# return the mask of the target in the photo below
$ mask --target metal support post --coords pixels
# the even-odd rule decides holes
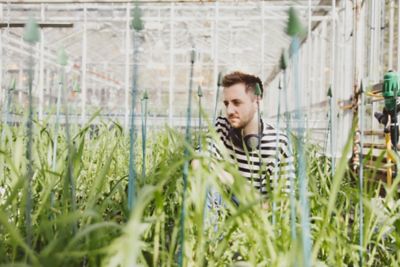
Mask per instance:
[[[44,44],[45,40],[44,35],[44,30],[42,27],[40,30],[40,44],[39,42],[40,47],[40,51],[39,56],[40,54],[39,63],[39,82],[38,91],[39,97],[39,110],[38,119],[40,123],[43,119],[43,108],[44,102],[43,104],[44,98]],[[45,8],[43,2],[41,5],[41,20],[44,21],[45,19]]]
[[[83,9],[83,31],[82,50],[82,54],[81,75],[81,86],[82,90],[81,99],[81,125],[85,124],[86,120],[86,108],[87,86],[87,8],[86,4],[84,4]]]
[[[174,91],[174,59],[175,34],[174,15],[175,4],[171,2],[170,7],[170,45],[169,66],[169,91],[168,96],[169,98],[168,115],[169,120],[168,123],[171,128],[173,125],[174,107],[173,109]]]
[[[125,131],[129,131],[129,119],[130,109],[129,102],[130,90],[129,92],[130,85],[129,81],[130,71],[130,53],[131,49],[130,44],[130,3],[126,3],[126,11],[125,32],[125,65],[124,72],[125,70],[124,77],[125,81],[124,82],[124,90],[125,100],[124,107],[125,105],[124,123],[124,127]]]

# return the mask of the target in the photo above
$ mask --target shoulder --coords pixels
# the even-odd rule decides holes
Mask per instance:
[[[274,141],[272,140],[278,141],[280,146],[287,146],[289,143],[289,138],[286,132],[283,131],[278,129],[273,125],[268,123],[264,123],[263,132],[262,141]]]
[[[227,118],[221,116],[217,118],[215,122],[215,127],[217,132],[221,132],[221,131],[225,132],[229,132],[231,126]]]

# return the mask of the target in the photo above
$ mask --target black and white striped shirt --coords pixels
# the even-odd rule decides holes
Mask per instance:
[[[221,142],[225,148],[227,152],[224,157],[221,149],[211,137],[207,136],[208,151],[212,156],[218,160],[227,160],[237,166],[240,174],[244,177],[258,190],[265,196],[268,192],[267,188],[273,188],[278,186],[287,192],[290,188],[290,182],[294,180],[295,176],[294,169],[294,160],[291,152],[289,148],[289,140],[287,135],[269,125],[262,123],[263,128],[261,137],[260,148],[252,151],[246,151],[242,148],[234,145],[229,135],[231,126],[227,119],[223,117],[218,117],[215,124],[216,132],[219,137]]]

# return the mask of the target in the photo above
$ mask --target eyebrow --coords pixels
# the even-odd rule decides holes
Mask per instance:
[[[229,101],[227,100],[223,100],[224,105],[225,104],[231,102],[241,103],[244,102],[240,99],[233,99]]]

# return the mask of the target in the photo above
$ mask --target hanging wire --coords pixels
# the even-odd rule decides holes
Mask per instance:
[[[183,171],[183,185],[182,200],[182,204],[180,222],[180,234],[179,238],[180,238],[179,242],[180,246],[178,257],[178,265],[181,267],[183,266],[184,244],[184,239],[186,208],[185,209],[186,202],[186,198],[187,184],[189,169],[189,148],[191,144],[191,103],[192,95],[193,77],[193,73],[195,58],[195,52],[194,47],[191,53],[190,75],[189,84],[188,104],[187,111],[187,122],[185,140],[186,138],[186,144],[184,152],[184,159],[185,159]]]

